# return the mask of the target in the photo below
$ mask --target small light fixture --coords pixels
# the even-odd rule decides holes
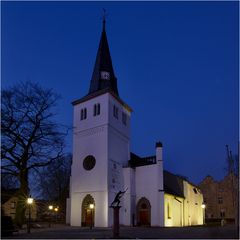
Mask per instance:
[[[89,205],[90,209],[94,209],[94,204],[91,204]]]
[[[48,210],[53,210],[53,206],[51,205],[50,204],[48,208],[50,209]]]
[[[205,210],[206,206],[203,202],[201,206],[203,210],[204,208]]]
[[[33,198],[29,197],[28,199],[27,197],[27,204],[31,205],[33,202]]]
[[[58,207],[55,207],[54,210],[56,212],[59,210]]]

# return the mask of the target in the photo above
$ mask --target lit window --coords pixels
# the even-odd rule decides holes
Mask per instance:
[[[127,123],[127,117],[126,113],[122,112],[122,121],[125,126]]]

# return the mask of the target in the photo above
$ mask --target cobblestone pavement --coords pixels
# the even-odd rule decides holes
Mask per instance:
[[[171,239],[239,239],[239,231],[232,225],[228,225],[223,227],[219,226],[211,227],[202,226],[188,227],[173,227],[169,228],[151,227],[120,227],[120,234],[119,238],[130,239]],[[22,230],[7,239],[112,239],[112,228],[93,228],[93,229],[77,227],[72,227],[65,225],[55,225],[50,228],[46,227],[37,229],[32,229],[30,234],[26,234],[26,230]]]

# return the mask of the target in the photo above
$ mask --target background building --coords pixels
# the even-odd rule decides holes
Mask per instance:
[[[207,175],[199,185],[204,197],[204,201],[206,204],[206,221],[210,222],[211,221],[218,221],[222,219],[225,219],[229,221],[233,221],[238,215],[237,213],[238,197],[238,181],[237,177],[233,174],[228,174],[222,180],[218,181],[214,180],[211,176]]]
[[[19,189],[1,189],[1,209],[2,215],[6,216],[10,216],[13,220],[15,218],[17,202],[18,202],[18,198],[16,195],[16,194]],[[31,218],[32,220],[36,220],[37,218],[37,206],[35,201],[33,201],[33,203],[31,206]],[[29,210],[28,206],[25,214],[26,220],[28,217],[28,208]],[[27,201],[26,204],[27,206]]]

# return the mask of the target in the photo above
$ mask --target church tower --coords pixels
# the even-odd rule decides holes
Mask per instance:
[[[124,190],[123,167],[127,166],[130,156],[129,152],[130,130],[130,120],[131,108],[120,99],[117,84],[117,79],[114,73],[105,27],[105,19],[103,19],[103,25],[100,42],[91,80],[88,94],[82,98],[72,103],[74,109],[73,126],[73,159],[71,172],[70,195],[68,206],[70,214],[69,218],[71,226],[87,226],[91,225],[99,227],[107,227],[112,225],[112,211],[109,207],[117,191]]]

